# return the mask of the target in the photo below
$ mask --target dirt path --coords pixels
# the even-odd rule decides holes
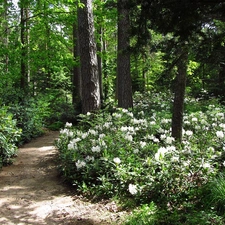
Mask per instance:
[[[9,225],[13,224],[20,225],[41,225],[45,224],[50,225],[61,224],[76,225],[118,224],[123,212],[117,212],[115,204],[111,203],[105,204],[101,203],[93,204],[76,195],[64,184],[61,181],[57,171],[55,157],[56,159],[56,151],[53,145],[54,140],[58,137],[58,132],[49,132],[42,137],[36,139],[20,148],[16,160],[12,166],[4,167],[0,174],[0,224],[5,225]]]

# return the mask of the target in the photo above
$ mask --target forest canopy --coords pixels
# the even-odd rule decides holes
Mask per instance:
[[[2,0],[0,9],[1,25],[1,47],[0,56],[1,66],[0,101],[2,105],[31,104],[26,102],[32,101],[36,104],[45,104],[48,109],[44,114],[44,119],[47,124],[59,127],[67,121],[75,121],[78,114],[98,110],[105,107],[111,100],[123,108],[133,108],[132,93],[138,92],[170,90],[174,93],[173,123],[172,128],[174,137],[181,140],[182,134],[182,116],[185,91],[195,97],[199,97],[204,92],[219,98],[223,103],[225,94],[224,83],[224,1],[219,1],[165,0],[141,1],[137,0],[127,1],[123,0],[67,1],[32,1],[22,0],[18,1]],[[63,105],[65,110],[61,110]],[[54,113],[55,109],[58,113]]]

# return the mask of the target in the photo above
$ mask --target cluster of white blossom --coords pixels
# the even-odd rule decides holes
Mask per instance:
[[[69,150],[80,151],[80,155],[76,158],[75,163],[77,170],[81,169],[89,163],[93,163],[97,158],[103,158],[110,157],[105,161],[113,164],[117,169],[127,162],[123,155],[121,155],[118,149],[122,149],[119,142],[121,138],[123,142],[123,150],[128,152],[127,159],[130,153],[134,154],[137,159],[140,160],[140,164],[147,163],[149,166],[152,162],[158,165],[167,164],[176,164],[181,167],[181,170],[190,170],[190,168],[196,168],[196,170],[203,170],[209,173],[214,173],[214,169],[211,161],[220,155],[213,144],[224,144],[221,150],[225,152],[225,123],[223,123],[225,117],[220,108],[215,108],[212,104],[208,107],[211,112],[205,112],[199,111],[188,115],[184,114],[182,150],[175,147],[175,140],[171,135],[171,119],[165,118],[158,118],[157,112],[152,111],[152,116],[147,119],[135,117],[133,113],[126,109],[120,109],[107,118],[102,124],[99,124],[85,132],[79,131],[71,131],[72,123],[66,123],[65,128],[59,132],[64,137],[69,137],[67,148]],[[211,134],[213,142],[211,146],[205,146],[202,150],[199,144],[201,138],[207,141]],[[128,191],[133,195],[137,194],[141,189],[137,185],[129,184]],[[124,116],[129,117],[124,124],[119,122]],[[145,116],[145,111],[139,111],[138,116]],[[202,155],[200,157],[192,158],[196,154]],[[82,143],[82,147],[79,147],[80,143]],[[211,156],[208,159],[207,154]],[[225,162],[221,163],[225,166]],[[145,158],[143,159],[143,154]]]

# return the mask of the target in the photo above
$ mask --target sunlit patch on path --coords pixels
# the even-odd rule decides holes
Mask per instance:
[[[20,148],[16,159],[13,165],[4,168],[0,173],[0,224],[9,225],[13,224],[20,225],[35,224],[39,225],[46,224],[84,224],[113,224],[113,221],[117,223],[121,213],[117,212],[111,212],[110,208],[112,203],[104,204],[99,203],[95,204],[86,201],[81,197],[74,194],[61,180],[57,170],[56,154],[57,152],[54,146],[54,141],[58,136],[58,132],[50,132],[42,137],[36,139]]]

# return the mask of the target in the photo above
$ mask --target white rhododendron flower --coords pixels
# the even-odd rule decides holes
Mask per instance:
[[[98,133],[98,132],[92,129],[89,129],[88,133],[92,134],[93,135],[97,135]]]
[[[175,150],[175,147],[174,146],[170,146],[166,148],[165,147],[161,147],[159,148],[157,153],[155,155],[155,160],[158,161],[162,160],[167,152],[174,150]]]
[[[85,160],[87,161],[94,162],[94,160],[95,160],[93,156],[86,156]]]
[[[137,191],[137,186],[133,184],[129,184],[129,185],[128,189],[131,194],[133,195],[137,194],[138,190]]]
[[[192,136],[193,134],[193,132],[189,130],[185,131],[185,134],[188,136]]]
[[[93,151],[91,152],[100,152],[101,150],[100,146],[93,146],[91,150]]]
[[[86,162],[81,160],[79,160],[75,163],[78,170],[81,169],[81,168],[86,166]]]
[[[128,133],[125,137],[125,139],[131,142],[133,141],[133,139],[132,135],[128,135]]]
[[[210,163],[205,163],[201,166],[206,169],[208,168],[212,168],[211,167]]]
[[[172,144],[172,143],[175,139],[172,137],[166,137],[165,143],[166,142],[168,144]]]
[[[218,138],[224,138],[224,134],[223,131],[217,131],[216,134]]]
[[[72,123],[70,123],[66,122],[65,127],[72,127]]]
[[[140,144],[142,148],[146,146],[147,143],[142,141],[140,141]]]
[[[113,159],[114,163],[118,164],[122,163],[121,162],[120,158],[117,157]]]
[[[192,117],[192,122],[197,122],[198,120],[195,116],[193,119]]]

